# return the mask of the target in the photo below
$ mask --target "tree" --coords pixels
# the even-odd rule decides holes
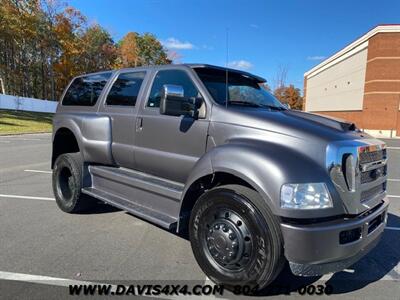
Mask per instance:
[[[5,90],[10,94],[14,95],[56,100],[60,97],[65,87],[71,79],[79,74],[111,69],[119,67],[133,67],[143,65],[166,64],[172,61],[167,57],[167,53],[155,36],[149,33],[141,35],[130,31],[119,43],[115,44],[109,32],[98,24],[88,26],[86,17],[75,8],[62,4],[61,0],[0,0],[0,76],[3,80]]]
[[[287,74],[288,72],[288,67],[284,65],[279,65],[277,71],[275,75],[274,82],[275,89],[277,89],[286,85]]]
[[[137,44],[138,34],[133,32],[130,32],[120,41],[119,46],[119,50],[120,66],[125,68],[128,67],[137,67],[139,62],[139,50]]]
[[[137,43],[139,51],[139,61],[140,65],[153,65],[168,64],[172,62],[167,58],[167,54],[160,42],[156,38],[152,33],[146,33],[141,36],[137,36]]]
[[[279,87],[274,90],[274,94],[282,103],[289,104],[292,109],[302,110],[303,99],[300,94],[300,89],[294,87],[294,85],[290,85],[287,87],[288,86],[283,86]]]
[[[117,54],[116,48],[112,39],[109,33],[103,28],[99,25],[95,25],[88,28],[80,37],[81,46],[82,50],[81,54],[79,58],[79,62],[82,68],[82,73],[86,73],[98,71],[111,69],[116,58]]]

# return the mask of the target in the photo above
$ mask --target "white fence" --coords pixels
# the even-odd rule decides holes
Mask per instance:
[[[38,99],[21,97],[2,94],[0,94],[0,109],[7,109],[18,110],[29,111],[40,112],[55,113],[58,103],[59,102],[54,101],[42,100]]]

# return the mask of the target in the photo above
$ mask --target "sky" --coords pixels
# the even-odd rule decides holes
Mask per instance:
[[[283,0],[279,1],[259,0],[253,1],[247,0],[115,0],[71,0],[67,2],[87,16],[90,24],[98,23],[109,31],[116,42],[131,30],[140,33],[149,32],[155,34],[166,48],[179,54],[178,63],[204,63],[224,66],[228,63],[230,67],[242,69],[266,78],[270,86],[274,87],[279,70],[287,70],[286,82],[302,89],[304,73],[325,59],[343,48],[378,24],[400,24],[400,0],[346,0]]]

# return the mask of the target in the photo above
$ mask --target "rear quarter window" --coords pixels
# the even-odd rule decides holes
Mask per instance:
[[[111,72],[103,73],[91,75],[75,78],[68,89],[62,101],[62,105],[67,106],[94,106],[96,103],[102,91],[108,80],[111,76]]]

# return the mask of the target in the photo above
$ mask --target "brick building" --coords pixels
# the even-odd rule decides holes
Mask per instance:
[[[376,27],[332,56],[328,58],[304,74],[304,93],[305,97],[304,110],[346,119],[355,122],[357,126],[374,135],[379,136],[400,136],[400,25],[381,25]]]

